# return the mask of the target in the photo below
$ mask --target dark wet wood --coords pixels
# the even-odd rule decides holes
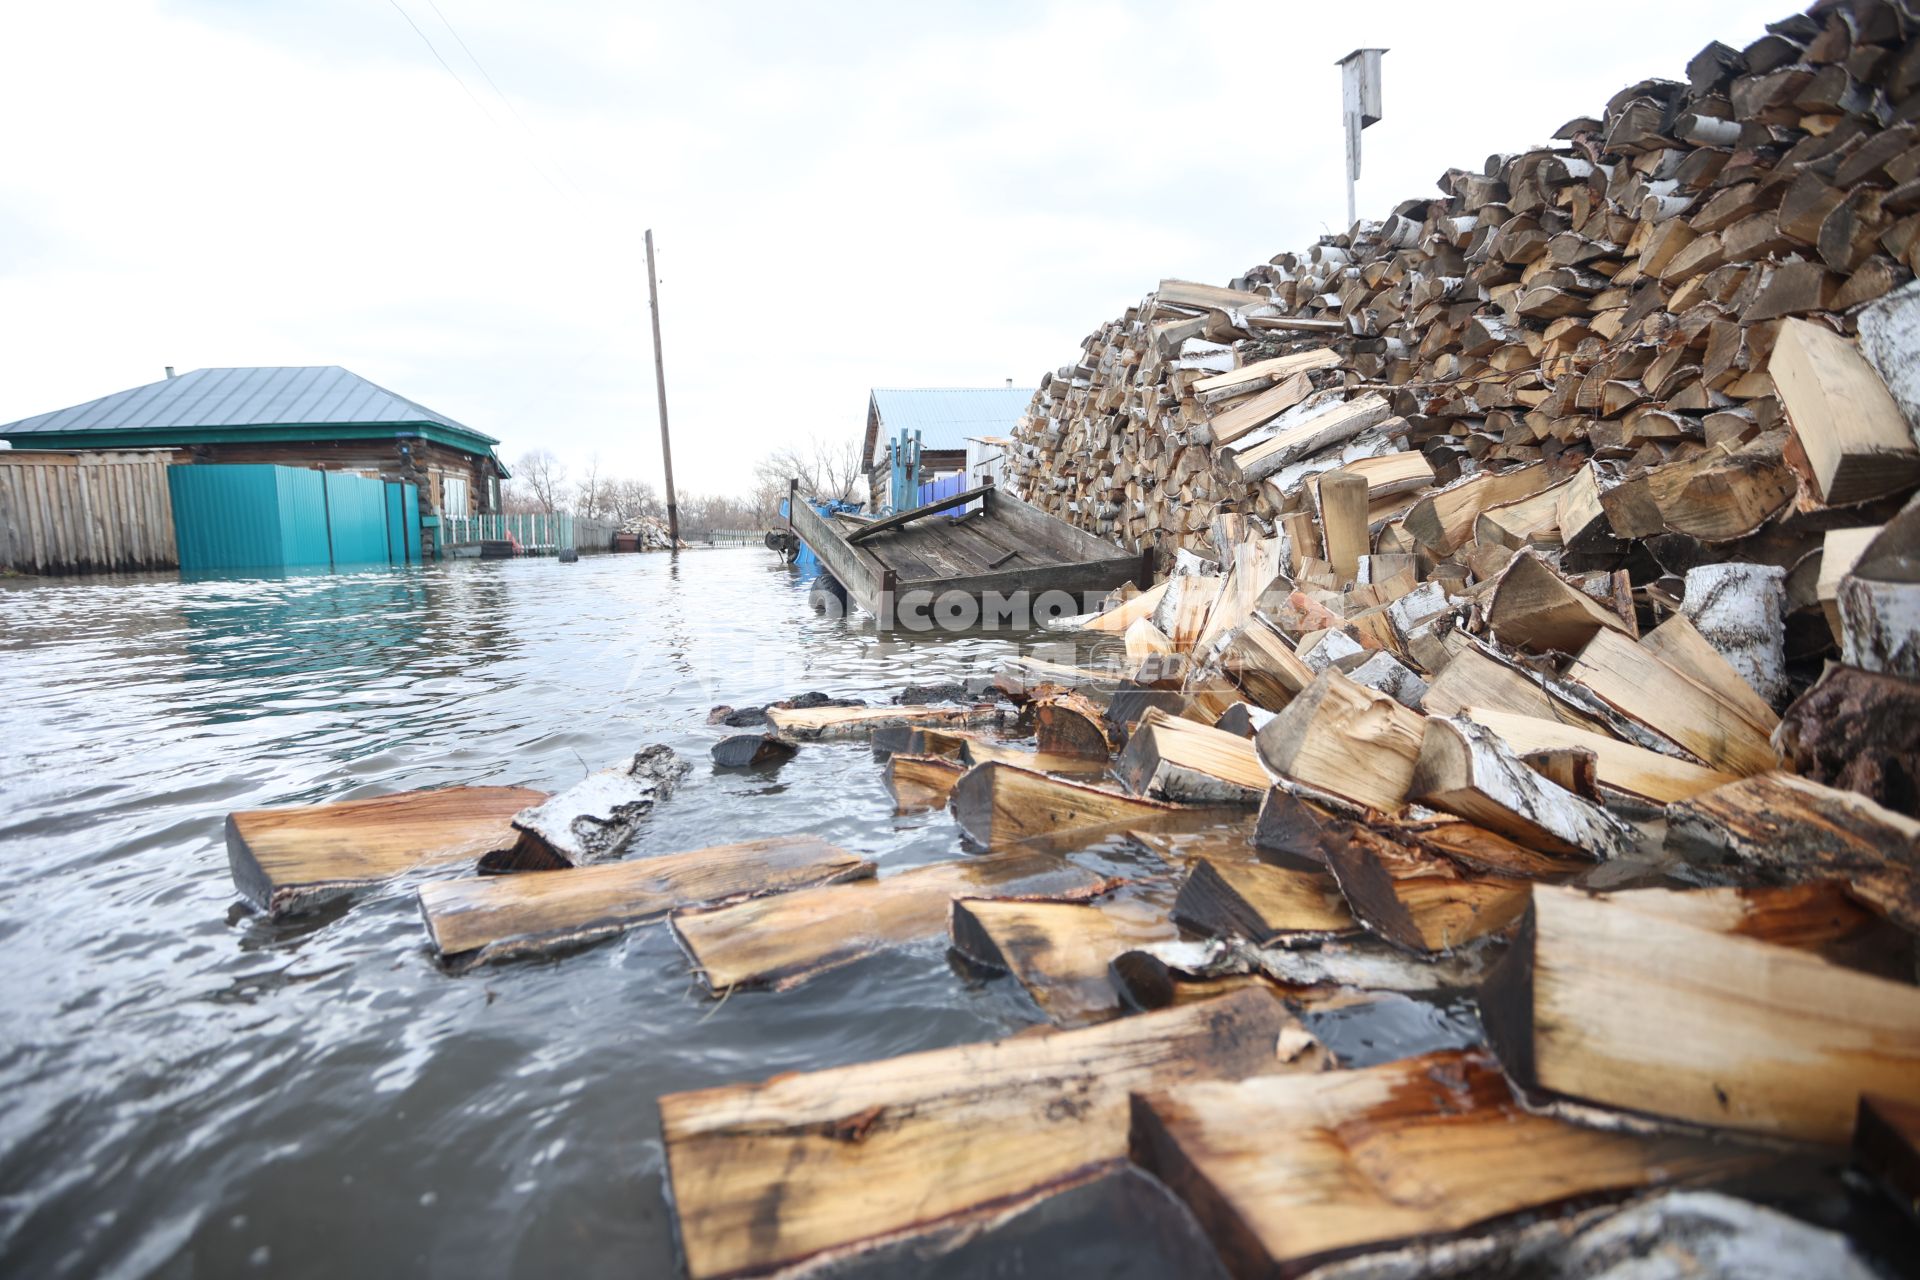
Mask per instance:
[[[1101,707],[1090,700],[1072,692],[1061,692],[1037,699],[1032,706],[1037,749],[1044,754],[1106,760],[1115,749],[1105,729]]]
[[[954,900],[948,930],[954,949],[973,964],[1007,972],[1015,977],[1051,1021],[1062,1026],[1082,1025],[1119,1015],[1123,1004],[1108,975],[1113,958],[1143,944],[1177,938],[1177,930],[1162,908],[1133,899],[1121,898],[1093,903],[1068,903],[1031,900]]]
[[[463,787],[405,793],[326,804],[234,812],[224,824],[230,866],[236,886],[250,902],[276,916],[296,912],[328,896],[395,877],[413,869],[476,859],[488,851],[512,846],[518,837],[511,824],[514,815],[547,799],[546,793],[517,787]]]
[[[969,767],[957,760],[941,756],[894,753],[889,760],[886,769],[886,784],[896,803],[896,812],[903,813],[946,806],[953,786]]]
[[[460,967],[576,946],[612,935],[693,904],[713,903],[831,882],[873,876],[876,866],[816,837],[779,837],[538,874],[437,881],[421,886],[418,899],[432,945],[441,958]]]
[[[851,740],[867,738],[879,728],[917,727],[947,730],[1000,725],[1011,721],[1013,713],[1005,707],[984,703],[965,707],[929,705],[913,706],[894,705],[768,709],[768,720],[777,734],[792,741]]]
[[[963,1046],[748,1084],[666,1095],[659,1103],[673,1211],[691,1280],[763,1274],[831,1251],[979,1219],[1095,1175],[1127,1155],[1127,1095],[1196,1080],[1231,1080],[1297,1068],[1275,1056],[1275,1045],[1284,1031],[1302,1034],[1275,997],[1248,989],[1195,1006],[1115,1020],[1097,1026]]]
[[[950,807],[962,831],[978,845],[997,849],[1026,840],[1075,830],[1114,829],[1149,824],[1183,812],[1181,807],[1050,776],[1004,763],[990,762],[976,766],[958,781],[951,794]]]
[[[1694,1138],[1631,1135],[1586,1128],[1521,1109],[1492,1057],[1453,1050],[1366,1069],[1183,1086],[1158,1094],[1136,1092],[1132,1108],[1131,1154],[1190,1204],[1236,1278],[1296,1276],[1333,1259],[1398,1244],[1438,1239],[1524,1212],[1540,1212],[1679,1180],[1703,1179],[1753,1169],[1767,1158],[1736,1146]]]
[[[711,753],[714,764],[721,768],[753,768],[774,765],[792,758],[798,749],[793,743],[765,734],[740,734],[730,736],[715,744]]]
[[[1206,935],[1241,937],[1260,945],[1353,933],[1359,929],[1334,879],[1326,873],[1291,870],[1255,862],[1218,861],[1203,857],[1192,861],[1173,908],[1173,919]]]
[[[1920,1214],[1920,1104],[1868,1093],[1861,1098],[1853,1145],[1854,1163],[1877,1178],[1910,1214]]]
[[[1330,830],[1322,846],[1328,866],[1355,917],[1370,930],[1398,947],[1418,953],[1444,952],[1513,926],[1528,906],[1528,890],[1525,881],[1467,875],[1435,853],[1354,823]]]

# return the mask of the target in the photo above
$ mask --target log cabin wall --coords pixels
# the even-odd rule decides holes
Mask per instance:
[[[187,451],[193,461],[213,463],[263,463],[352,472],[374,478],[418,485],[424,510],[446,516],[468,517],[497,512],[497,473],[490,459],[421,438],[391,438],[269,442],[240,442],[193,445]],[[467,479],[467,495],[461,511],[447,511],[444,506],[444,480],[449,476]]]
[[[177,567],[173,520],[166,467],[178,459],[174,450],[67,452],[35,450],[0,450],[0,568],[33,575],[163,570]]]

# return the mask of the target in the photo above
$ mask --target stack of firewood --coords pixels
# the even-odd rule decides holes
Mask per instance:
[[[1413,200],[1298,254],[1281,254],[1222,287],[1170,280],[1086,340],[1078,362],[1044,378],[1008,462],[1013,485],[1041,508],[1129,547],[1213,556],[1212,519],[1230,512],[1287,535],[1292,559],[1324,559],[1315,476],[1337,469],[1366,478],[1367,552],[1419,556],[1421,577],[1449,562],[1475,582],[1496,566],[1464,550],[1485,507],[1537,498],[1500,537],[1566,551],[1585,569],[1634,563],[1636,582],[1700,562],[1760,557],[1790,568],[1823,523],[1877,524],[1920,476],[1920,454],[1896,418],[1863,419],[1834,403],[1790,415],[1793,377],[1812,395],[1833,337],[1873,331],[1863,306],[1897,292],[1920,262],[1920,43],[1897,5],[1859,0],[1784,20],[1743,51],[1714,43],[1689,62],[1686,81],[1648,80],[1621,91],[1598,117],[1569,121],[1552,146],[1491,158],[1480,171],[1448,170],[1439,199]],[[1436,539],[1420,529],[1443,491],[1459,526]],[[1563,528],[1541,492],[1571,482],[1562,492],[1584,524]],[[1894,356],[1912,346],[1889,338],[1883,312],[1880,341]],[[1910,415],[1914,391],[1894,386]],[[1740,542],[1770,540],[1765,557]]]

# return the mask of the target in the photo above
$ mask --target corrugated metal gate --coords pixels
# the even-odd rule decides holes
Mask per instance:
[[[255,569],[287,569],[385,563],[419,563],[421,556],[417,486],[340,473],[264,464],[172,465],[168,474],[180,568],[185,572]]]

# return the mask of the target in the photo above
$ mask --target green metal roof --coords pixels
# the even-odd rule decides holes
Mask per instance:
[[[337,366],[202,369],[1,426],[0,437],[25,447],[85,448],[324,439],[364,439],[413,434],[477,454],[489,454],[497,440]]]

